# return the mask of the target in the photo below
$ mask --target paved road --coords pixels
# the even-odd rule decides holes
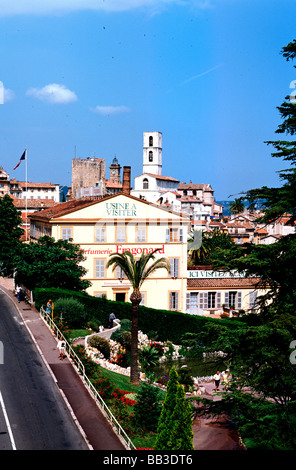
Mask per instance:
[[[0,340],[3,346],[4,358],[0,359],[0,450],[9,450],[13,449],[22,450],[87,450],[88,448],[61,395],[49,372],[32,341],[13,303],[0,290]]]

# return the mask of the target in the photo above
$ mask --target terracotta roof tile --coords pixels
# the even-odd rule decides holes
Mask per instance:
[[[59,204],[52,199],[28,199],[26,205],[26,201],[27,200],[14,197],[13,200],[13,204],[19,209],[27,207],[29,209],[38,209],[45,208],[44,210],[50,207],[52,207]]]
[[[158,175],[149,173],[144,173],[150,176],[157,178],[155,179],[159,179],[163,180],[179,182],[180,181],[176,179],[171,177],[167,176]]]
[[[185,190],[195,189],[202,190],[213,191],[210,185],[211,184],[195,184],[191,182],[189,183],[180,183],[179,187],[177,188],[180,190],[182,190],[187,189]]]
[[[46,183],[42,183],[24,182],[18,182],[18,183],[21,187],[25,187],[27,186],[31,188],[33,187],[36,188],[47,188],[45,189],[51,188],[53,189],[57,187],[55,186],[59,186],[58,184]]]
[[[106,180],[105,182],[106,188],[122,188],[123,186],[123,184],[121,183],[114,182],[110,180]]]
[[[225,278],[221,279],[217,278],[210,279],[187,279],[187,288],[210,288],[214,289],[219,288],[244,288],[242,287],[249,288],[254,288],[259,281],[259,278]]]

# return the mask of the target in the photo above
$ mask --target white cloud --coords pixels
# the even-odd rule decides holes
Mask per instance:
[[[4,103],[5,103],[14,99],[15,98],[15,94],[12,90],[4,88]]]
[[[77,100],[76,94],[72,91],[68,89],[63,85],[53,83],[46,86],[40,89],[36,88],[30,88],[27,92],[27,96],[32,96],[42,101],[54,104],[65,104],[73,102]]]
[[[4,0],[0,0],[0,16],[26,14],[45,14],[66,13],[72,11],[84,10],[111,11],[125,11],[142,7],[159,7],[171,4],[190,4],[191,0],[119,0],[14,0],[10,1]]]
[[[4,82],[0,81],[0,104],[3,104],[14,99],[15,97],[15,95],[13,91],[5,88],[3,83]]]
[[[98,114],[105,115],[112,115],[130,112],[130,108],[129,108],[125,106],[96,106],[95,108],[91,108],[92,111]]]

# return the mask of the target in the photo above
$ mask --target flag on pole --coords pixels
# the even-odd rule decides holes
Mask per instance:
[[[26,159],[26,150],[25,150],[22,155],[19,161],[19,163],[12,169],[14,170],[20,165],[21,161]]]

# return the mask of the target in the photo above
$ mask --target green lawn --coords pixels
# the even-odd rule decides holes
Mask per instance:
[[[138,427],[139,426],[134,427],[132,423],[129,420],[128,416],[133,415],[133,406],[126,406],[126,420],[122,421],[119,419],[123,428],[124,428],[131,439],[136,448],[152,449],[156,438],[156,433],[145,430]],[[99,367],[101,373],[104,377],[108,377],[116,387],[117,387],[122,391],[130,392],[135,394],[139,391],[140,385],[135,385],[130,383],[130,377],[110,371],[101,367]],[[165,397],[165,392],[161,389],[161,400],[164,401]]]
[[[108,377],[116,387],[123,391],[129,391],[127,392],[137,393],[140,387],[140,385],[135,385],[130,383],[130,377],[117,373],[101,367],[99,367],[101,372],[104,377]],[[161,391],[161,398],[163,401],[165,397],[165,393],[163,390],[159,390]]]
[[[69,335],[69,339],[72,340],[79,337],[85,337],[91,334],[92,332],[88,329],[75,329],[71,330]]]

